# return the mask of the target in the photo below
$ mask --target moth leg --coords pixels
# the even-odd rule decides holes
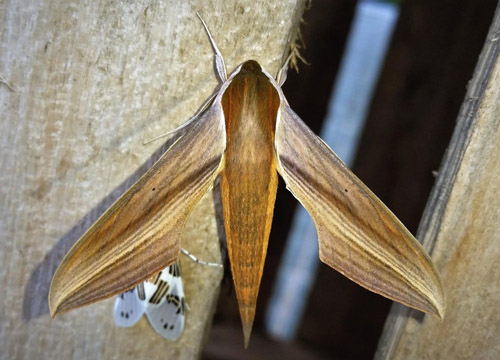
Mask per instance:
[[[223,265],[221,264],[209,262],[206,262],[202,260],[200,260],[187,250],[183,248],[181,248],[182,253],[188,257],[189,259],[198,264],[211,267],[216,267],[223,268]]]

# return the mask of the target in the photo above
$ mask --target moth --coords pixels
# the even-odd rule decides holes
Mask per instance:
[[[143,282],[130,290],[121,294],[116,298],[113,312],[116,325],[122,327],[132,327],[142,316],[145,313],[153,329],[160,335],[169,340],[176,340],[181,334],[184,328],[185,316],[185,299],[179,263],[177,262],[161,271],[151,279]]]
[[[290,107],[281,89],[286,77],[287,62],[274,78],[254,60],[244,61],[228,76],[223,58],[207,26],[200,17],[214,51],[216,74],[220,83],[214,95],[208,99],[203,109],[183,126],[184,132],[141,179],[107,210],[70,250],[54,274],[49,295],[49,305],[52,316],[98,301],[129,289],[178,260],[181,247],[181,234],[189,214],[219,175],[229,258],[243,327],[245,347],[249,341],[268,242],[279,175],[284,179],[287,187],[311,215],[317,229],[320,260],[367,289],[419,310],[442,317],[446,307],[441,279],[429,256],[415,238],[381,201],[352,173],[326,144],[312,132]]]
[[[176,262],[158,273],[154,277],[143,282],[131,289],[119,295],[115,300],[114,308],[113,312],[115,324],[120,327],[131,327],[145,314],[154,330],[160,335],[165,338],[173,341],[179,338],[184,329],[186,304],[180,267],[180,263]],[[199,260],[187,250],[182,249],[182,252],[193,261],[199,264],[211,267],[222,267],[222,265]]]

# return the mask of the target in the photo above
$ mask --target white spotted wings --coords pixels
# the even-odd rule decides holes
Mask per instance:
[[[118,296],[115,301],[114,312],[114,317],[116,325],[122,327],[129,327],[135,324],[145,312],[151,325],[157,333],[169,340],[176,340],[181,334],[184,328],[185,312],[185,303],[184,294],[179,264],[174,263],[159,273],[151,279],[142,283],[130,290]]]
[[[117,296],[114,307],[114,318],[116,326],[125,327],[129,327],[135,324],[142,316],[145,311],[146,305],[144,290],[144,283],[142,283],[134,288]]]

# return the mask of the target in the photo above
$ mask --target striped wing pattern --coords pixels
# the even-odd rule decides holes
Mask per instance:
[[[167,339],[172,340],[176,340],[182,333],[184,327],[185,315],[185,299],[179,263],[174,263],[160,272],[151,279],[142,283],[130,290],[116,297],[114,311],[114,317],[116,325],[122,327],[129,327],[135,324],[141,317],[145,313],[151,325],[158,334]]]

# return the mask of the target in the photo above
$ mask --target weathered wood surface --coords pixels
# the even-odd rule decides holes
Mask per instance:
[[[90,2],[33,0],[24,2],[0,2],[0,76],[6,81],[0,80],[0,277],[2,293],[0,300],[0,359],[28,359],[197,358],[212,317],[222,270],[203,267],[181,258],[186,296],[189,307],[185,332],[177,342],[171,343],[157,336],[144,319],[131,329],[120,329],[114,326],[111,299],[50,319],[48,312],[47,297],[51,277],[65,253],[94,220],[149,167],[165,146],[165,139],[145,146],[143,142],[177,126],[192,116],[217,85],[213,69],[212,50],[195,12],[199,11],[209,25],[231,71],[240,62],[253,57],[272,73],[276,73],[287,54],[287,48],[296,36],[305,1],[178,1]],[[207,194],[188,221],[182,246],[206,261],[221,262],[212,195]]]
[[[461,109],[454,134],[440,169],[436,183],[426,209],[417,237],[423,241],[426,248],[433,251],[432,256],[442,274],[447,300],[446,314],[442,322],[430,316],[423,316],[400,305],[394,304],[379,345],[375,359],[491,359],[500,357],[500,289],[498,281],[500,274],[498,263],[500,256],[500,156],[500,9],[499,5]]]

